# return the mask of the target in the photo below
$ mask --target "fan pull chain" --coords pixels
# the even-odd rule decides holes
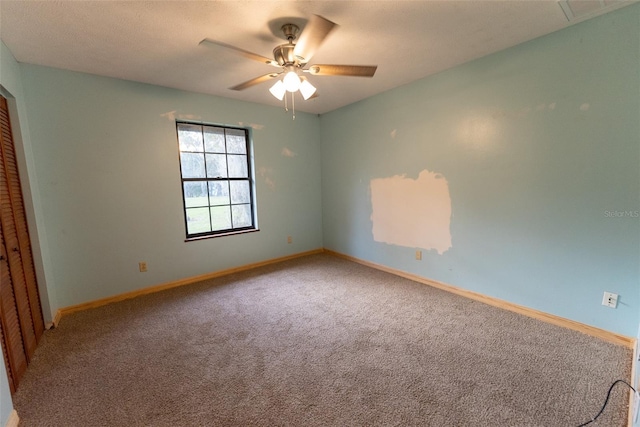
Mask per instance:
[[[293,120],[295,120],[295,98],[294,93],[291,93],[291,102],[292,106]],[[285,111],[287,112],[289,111],[286,93],[284,97]]]

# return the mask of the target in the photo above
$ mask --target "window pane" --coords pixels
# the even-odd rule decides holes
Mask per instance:
[[[204,154],[192,153],[181,153],[180,157],[181,161],[182,177],[185,178],[205,178],[204,158]]]
[[[227,172],[226,155],[222,154],[206,154],[207,177],[212,178],[227,178]]]
[[[205,207],[206,208],[196,208],[186,209],[187,217],[187,226],[188,234],[194,234],[206,232],[211,232],[211,225],[209,215],[209,209]]]
[[[227,129],[226,133],[227,143],[227,152],[234,154],[246,154],[246,146],[245,131],[236,129]]]
[[[247,227],[252,225],[251,208],[249,204],[245,204],[241,205],[232,205],[233,220],[233,224],[235,228],[242,227]]]
[[[210,207],[212,221],[213,231],[231,229],[231,219],[230,210],[229,206],[220,206],[216,207]]]
[[[250,190],[248,181],[230,181],[231,199],[231,203],[235,204],[246,203],[250,203]]]
[[[176,126],[179,145],[181,174],[183,189],[183,197],[187,230],[187,238],[231,233],[235,230],[255,228],[253,214],[255,209],[250,176],[251,172],[249,140],[247,130],[227,127],[219,125],[205,125],[197,123],[180,123]]]
[[[224,130],[223,128],[205,127],[204,132],[204,143],[206,152],[225,153],[225,143]]]
[[[247,156],[243,155],[228,155],[229,177],[238,178],[248,178],[247,160]]]
[[[210,204],[211,206],[222,205],[227,205],[230,203],[229,194],[229,190],[228,181],[221,181],[219,182],[209,182],[209,192]]]
[[[185,182],[184,186],[185,208],[203,206],[205,207],[209,205],[207,194],[207,183],[204,181],[199,181],[197,182]]]
[[[196,125],[179,124],[178,127],[178,135],[180,151],[203,152],[203,147],[202,126]]]

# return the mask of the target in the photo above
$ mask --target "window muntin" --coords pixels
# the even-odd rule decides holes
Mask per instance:
[[[224,234],[255,229],[254,203],[248,130],[244,129],[221,126],[206,125],[178,122],[177,126],[186,232],[187,239]]]

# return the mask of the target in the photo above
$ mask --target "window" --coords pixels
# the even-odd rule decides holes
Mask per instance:
[[[254,197],[248,131],[244,129],[219,126],[205,125],[178,122],[177,125],[186,231],[187,239],[246,231],[255,229],[255,201]]]

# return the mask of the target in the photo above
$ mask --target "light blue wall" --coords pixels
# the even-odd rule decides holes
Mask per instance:
[[[606,212],[640,211],[640,25],[640,5],[631,6],[365,100],[321,116],[322,152],[323,241],[326,248],[632,337],[637,334],[639,300],[640,218],[611,218]],[[415,179],[423,168],[440,173],[448,180],[452,206],[451,231],[453,247],[440,256],[434,250],[423,254],[423,261],[414,260],[414,248],[375,242],[372,234],[370,180],[404,174]],[[609,309],[601,305],[603,290],[620,294],[618,309]]]
[[[321,224],[319,120],[315,115],[298,113],[295,120],[282,109],[97,76],[31,65],[21,64],[35,165],[53,269],[58,306],[64,307],[176,280],[322,247]],[[186,242],[176,134],[175,118],[194,118],[210,123],[253,126],[259,232],[190,242]],[[148,273],[138,273],[138,261],[147,261]],[[287,244],[287,235],[293,236],[293,244]],[[283,155],[285,148],[296,155]]]

